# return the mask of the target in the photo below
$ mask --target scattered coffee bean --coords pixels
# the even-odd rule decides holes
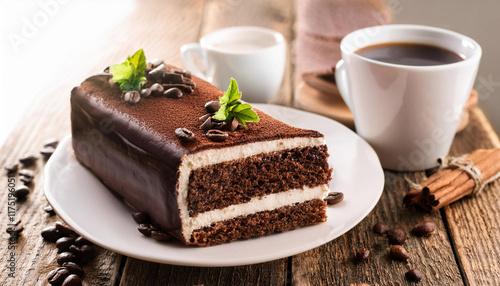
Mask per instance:
[[[67,268],[67,269],[69,272],[69,274],[74,274],[80,277],[81,278],[83,278],[84,274],[84,271],[81,266],[73,262],[64,262],[62,266]]]
[[[232,124],[229,124],[227,129],[231,132],[232,132],[236,131],[239,125],[240,125],[237,119],[235,118],[234,117],[231,123]]]
[[[212,118],[210,117],[208,117],[204,123],[200,126],[200,130],[201,129],[205,131],[209,131],[207,130],[213,129],[214,125],[212,121]]]
[[[64,281],[61,286],[82,286],[82,281],[80,277],[74,274],[70,274],[72,275],[67,276],[65,280]]]
[[[326,201],[328,205],[332,205],[342,202],[344,198],[344,194],[341,192],[330,192],[324,200]]]
[[[43,143],[43,147],[51,147],[55,148],[57,147],[59,142],[57,138],[52,138],[45,140]]]
[[[151,92],[151,94],[155,96],[159,96],[163,94],[164,90],[163,86],[162,85],[158,83],[154,83],[150,88]]]
[[[86,239],[81,236],[79,236],[75,239],[74,243],[76,246],[91,245],[92,243]]]
[[[52,285],[61,285],[64,281],[70,274],[70,273],[66,267],[59,267],[53,270],[48,273],[47,278],[48,282]]]
[[[15,174],[18,170],[18,164],[16,163],[12,163],[5,165],[5,167],[6,171],[7,169],[7,174],[10,175]]]
[[[147,223],[149,219],[147,214],[143,212],[136,212],[132,213],[132,215],[133,218],[136,223],[141,224]]]
[[[218,111],[220,107],[220,102],[218,101],[210,101],[206,103],[204,107],[208,113],[214,113]]]
[[[405,248],[404,248],[400,245],[393,245],[390,249],[390,256],[392,259],[404,261],[408,259],[409,258],[409,254],[406,250]]]
[[[52,216],[53,215],[55,215],[55,211],[53,209],[51,205],[46,205],[48,206],[43,207],[43,210],[47,213]]]
[[[20,181],[21,181],[26,185],[30,185],[32,183],[33,179],[33,177],[31,177],[19,176]]]
[[[58,253],[64,252],[68,252],[70,248],[70,246],[74,244],[75,240],[73,237],[60,237],[56,242],[56,246],[58,250]]]
[[[77,258],[81,257],[83,254],[83,253],[80,247],[77,246],[73,244],[69,246],[68,252],[70,252],[74,254]]]
[[[141,88],[140,95],[143,98],[149,97],[150,96],[152,91],[151,90],[150,88],[143,88],[142,90]]]
[[[373,230],[375,233],[382,234],[386,233],[387,230],[387,226],[384,224],[380,222],[379,222],[374,225]]]
[[[422,222],[424,223],[420,223],[414,226],[411,232],[416,236],[420,237],[425,236],[425,237],[429,237],[435,229],[436,227],[436,225],[434,223],[430,222]]]
[[[195,136],[193,132],[186,128],[178,128],[175,130],[175,134],[180,141],[186,142],[190,142],[194,140],[195,138]]]
[[[169,98],[178,99],[182,97],[183,96],[183,92],[178,88],[177,88],[173,87],[175,88],[170,88],[165,91],[164,90],[164,95]]]
[[[155,58],[148,61],[151,64],[152,68],[155,68],[162,64],[163,64],[163,60],[158,58]]]
[[[366,261],[368,258],[370,254],[370,251],[368,249],[364,248],[360,248],[356,253],[356,259],[359,261]]]
[[[17,199],[21,201],[25,200],[27,196],[28,196],[30,192],[29,188],[25,185],[21,185],[17,187],[16,187],[14,192],[13,194]]]
[[[21,176],[29,178],[34,178],[34,174],[33,171],[26,169],[21,169],[19,172],[19,176]]]
[[[18,236],[24,229],[23,225],[19,223],[15,226],[7,227],[6,232],[12,235]]]
[[[422,275],[420,271],[416,269],[412,269],[405,273],[405,275],[406,279],[413,282],[417,282],[421,281],[422,277]]]
[[[398,226],[396,226],[392,228],[387,230],[386,233],[390,244],[396,244],[400,245],[403,244],[406,239],[406,232]]]
[[[75,262],[78,260],[75,254],[74,254],[70,252],[61,252],[57,257],[57,262],[60,266],[61,265],[65,262]]]
[[[65,225],[58,221],[58,222],[55,223],[55,226],[56,228],[62,236],[77,236],[77,234],[71,229],[65,226]]]
[[[140,224],[138,228],[138,231],[144,235],[149,237],[150,235],[151,237],[151,232],[150,228],[148,224]]]
[[[34,165],[36,161],[38,158],[32,155],[27,154],[19,159],[20,162],[25,166],[30,166]]]
[[[139,92],[135,90],[131,91],[127,91],[124,95],[123,97],[126,102],[133,105],[137,104],[140,100],[141,98]]]
[[[156,240],[159,241],[168,241],[172,239],[172,236],[169,234],[162,231],[151,231],[151,237]]]
[[[212,116],[212,115],[207,113],[207,114],[204,115],[199,118],[200,123],[201,122],[205,122],[206,120]]]
[[[212,129],[207,132],[206,135],[207,138],[213,141],[220,142],[224,141],[228,138],[228,134],[227,133],[220,130]]]
[[[45,147],[40,150],[41,155],[46,159],[50,158],[55,151],[55,148],[53,147]]]
[[[51,242],[55,242],[62,236],[55,226],[49,226],[42,230],[41,235],[44,239],[45,240]]]
[[[85,264],[89,262],[95,255],[95,248],[91,245],[84,245],[79,248],[76,249],[72,248],[77,246],[72,245],[69,250],[73,250],[75,254],[79,259],[80,263]]]

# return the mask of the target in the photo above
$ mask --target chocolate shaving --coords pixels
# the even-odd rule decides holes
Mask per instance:
[[[191,79],[191,75],[188,71],[180,70],[169,67],[162,63],[151,70],[147,72],[146,77],[148,82],[152,82],[161,84],[164,88],[166,90],[170,88],[178,88],[184,93],[192,93],[195,87],[195,83]]]

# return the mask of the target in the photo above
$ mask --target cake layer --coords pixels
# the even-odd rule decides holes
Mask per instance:
[[[311,187],[327,184],[330,179],[330,170],[326,160],[328,156],[326,145],[312,147],[296,148],[256,155],[242,159],[234,160],[196,169],[191,172],[189,183],[188,200],[188,207],[189,215],[193,217],[201,213],[215,209],[244,203],[249,201],[254,197],[259,197],[273,193],[285,192],[290,189],[300,189],[306,186]]]
[[[303,226],[311,225],[326,221],[327,218],[325,209],[326,203],[322,200],[318,199],[314,199],[309,201],[291,206],[285,206],[269,211],[264,211],[219,222],[207,227],[202,228],[194,231],[190,244],[195,244],[203,246],[208,246],[233,241],[237,239],[263,235],[290,230]]]

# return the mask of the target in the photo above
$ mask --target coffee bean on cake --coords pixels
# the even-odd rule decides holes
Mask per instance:
[[[149,88],[143,88],[142,90],[141,88],[140,95],[143,98],[149,97],[151,94],[151,89]]]
[[[178,128],[175,130],[175,134],[180,141],[187,142],[192,142],[195,138],[195,136],[193,132],[186,128]]]
[[[333,205],[342,202],[344,198],[344,194],[341,192],[330,192],[332,193],[328,193],[324,200],[326,201],[328,205]]]
[[[170,88],[165,91],[164,90],[164,95],[169,98],[178,99],[182,97],[183,96],[183,92],[178,88],[176,87],[172,87],[174,88]]]
[[[208,113],[214,113],[218,111],[220,107],[220,102],[218,101],[210,101],[206,103],[204,107]]]
[[[199,128],[205,131],[209,131],[207,130],[213,129],[214,125],[212,121],[212,118],[209,116],[202,124]]]
[[[199,118],[200,123],[201,122],[204,122],[213,115],[208,113],[206,114],[205,114]]]
[[[411,232],[416,236],[420,237],[424,236],[426,237],[430,236],[433,232],[435,230],[436,226],[434,223],[430,222],[422,222],[424,223],[420,223],[414,226]]]
[[[138,228],[138,231],[144,235],[147,236],[151,236],[151,232],[150,227],[148,224],[140,224]]]
[[[150,87],[151,95],[155,96],[159,96],[163,94],[164,90],[164,89],[162,85],[158,83],[155,83]]]
[[[140,100],[141,99],[140,95],[138,91],[132,90],[134,91],[128,91],[124,93],[123,97],[126,102],[133,105],[137,104]]]
[[[379,222],[375,224],[373,228],[373,231],[378,234],[385,234],[387,230],[387,226],[384,224],[380,222]]]
[[[166,233],[163,231],[152,231],[151,233],[151,237],[156,240],[159,241],[169,241],[173,238],[170,234]]]
[[[220,130],[214,129],[207,131],[206,136],[207,138],[213,141],[220,142],[224,141],[228,138],[228,134],[227,133]]]

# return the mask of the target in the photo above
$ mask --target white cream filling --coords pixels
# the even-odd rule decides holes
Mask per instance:
[[[252,143],[219,149],[212,149],[185,156],[182,159],[179,168],[179,174],[177,190],[178,194],[177,198],[182,226],[182,232],[185,239],[189,240],[193,230],[208,226],[216,222],[254,213],[278,208],[284,206],[302,202],[316,198],[324,198],[329,190],[327,185],[323,185],[312,188],[295,189],[284,192],[251,199],[248,203],[230,206],[223,209],[218,209],[198,214],[195,218],[189,216],[187,199],[189,179],[191,171],[203,167],[228,161],[240,159],[263,153],[269,153],[282,151],[288,149],[319,146],[324,145],[325,141],[323,137],[311,138],[303,137],[305,138],[297,138],[283,139]]]

